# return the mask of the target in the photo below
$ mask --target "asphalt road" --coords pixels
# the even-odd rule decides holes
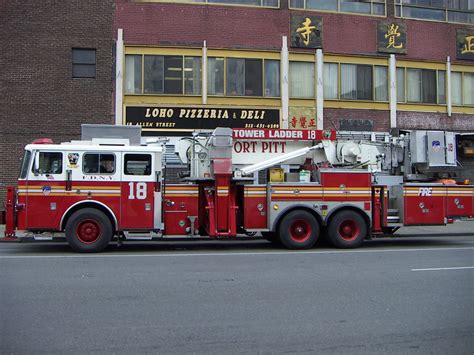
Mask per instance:
[[[325,247],[301,252],[281,250],[264,241],[237,242],[137,243],[109,249],[98,255],[72,254],[65,244],[38,243],[32,244],[0,243],[0,353],[5,354],[165,353],[230,354],[306,353],[329,354],[387,353],[400,354],[473,354],[474,347],[474,238],[466,236],[384,239],[367,242],[361,249],[345,251]]]

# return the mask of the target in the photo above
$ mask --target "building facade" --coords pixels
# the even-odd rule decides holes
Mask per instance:
[[[123,87],[117,89],[118,97],[116,123],[121,124],[141,124],[147,134],[179,134],[195,128],[211,128],[217,126],[245,127],[387,131],[394,129],[443,129],[467,132],[474,131],[474,2],[470,1],[428,1],[429,5],[417,5],[420,1],[382,0],[203,0],[199,1],[117,0],[114,21],[114,32],[124,37],[117,46],[123,50]]]
[[[0,9],[0,90],[0,203],[4,204],[5,184],[14,184],[18,176],[24,146],[39,137],[50,137],[56,142],[80,138],[80,123],[113,123],[113,78],[112,59],[114,44],[112,33],[113,10],[114,4],[112,0],[58,1],[49,0],[41,1],[30,0],[24,1],[7,0],[1,2]]]

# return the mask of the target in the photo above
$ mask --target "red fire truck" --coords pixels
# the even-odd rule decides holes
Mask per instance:
[[[176,143],[176,151],[189,168],[176,183],[167,182],[163,142],[145,142],[139,131],[123,134],[127,129],[112,126],[99,128],[83,127],[83,140],[57,144],[48,139],[39,139],[26,146],[17,186],[7,189],[5,239],[51,239],[64,236],[72,249],[78,252],[99,252],[113,240],[152,240],[168,238],[234,238],[243,234],[260,236],[291,249],[312,248],[320,236],[324,234],[335,247],[356,248],[366,239],[392,233],[402,225],[444,225],[458,218],[471,218],[474,213],[474,186],[456,183],[452,174],[456,166],[453,138],[446,132],[417,132],[378,140],[373,133],[369,139],[338,138],[335,131],[313,131],[218,128],[208,133],[199,132]]]

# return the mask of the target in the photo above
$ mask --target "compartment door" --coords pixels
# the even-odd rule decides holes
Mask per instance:
[[[154,193],[155,185],[154,164],[153,153],[148,153],[124,152],[122,156],[121,209],[121,230],[149,230],[154,229]]]

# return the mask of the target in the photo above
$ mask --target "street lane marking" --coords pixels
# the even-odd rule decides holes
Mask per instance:
[[[175,253],[177,252],[169,253],[157,251],[156,254],[83,254],[60,255],[0,255],[0,259],[13,259],[42,258],[109,258],[132,257],[183,257],[206,256],[245,256],[268,255],[297,255],[320,254],[344,254],[367,253],[403,252],[424,251],[436,251],[459,250],[474,250],[474,247],[448,247],[446,248],[425,248],[403,249],[371,250],[350,250],[318,251],[298,251],[264,252],[245,252],[211,253],[213,252],[205,253]]]
[[[470,269],[474,269],[474,266],[467,266],[465,267],[453,267],[437,268],[433,268],[415,269],[411,269],[411,271],[432,271],[449,270],[453,270]]]

